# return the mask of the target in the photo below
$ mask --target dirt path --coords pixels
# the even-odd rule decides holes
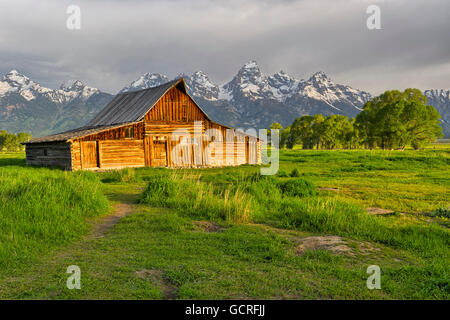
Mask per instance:
[[[115,205],[114,210],[111,214],[107,215],[104,219],[94,225],[92,232],[85,239],[93,239],[103,237],[106,231],[110,229],[124,217],[132,213],[134,208],[133,209],[133,205],[126,203],[119,203]]]

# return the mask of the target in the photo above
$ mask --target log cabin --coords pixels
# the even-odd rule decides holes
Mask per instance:
[[[26,142],[26,161],[27,165],[48,166],[57,166],[69,171],[82,170],[97,170],[118,169],[128,167],[204,167],[233,166],[245,164],[261,164],[260,142],[257,137],[215,122],[208,116],[189,94],[183,79],[180,78],[159,86],[137,91],[118,94],[85,126],[65,132],[32,139]]]

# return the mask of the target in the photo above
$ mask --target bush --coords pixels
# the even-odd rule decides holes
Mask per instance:
[[[300,177],[301,175],[300,171],[296,168],[295,168],[291,171],[290,176],[293,177]]]
[[[429,216],[434,217],[441,217],[450,218],[450,208],[439,208],[433,211],[434,212],[429,213]]]
[[[280,183],[280,188],[283,194],[289,196],[302,197],[313,196],[317,194],[315,187],[312,182],[302,178],[297,178],[295,179],[291,179],[284,182]]]
[[[141,202],[148,203],[154,205],[162,205],[166,204],[169,199],[173,198],[177,195],[178,191],[178,186],[171,176],[158,175],[148,177],[148,182],[147,186],[142,195]]]
[[[286,171],[282,170],[279,170],[277,175],[279,176],[277,177],[289,177],[289,175]]]

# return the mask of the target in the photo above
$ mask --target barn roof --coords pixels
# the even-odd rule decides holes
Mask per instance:
[[[183,78],[179,78],[159,86],[137,91],[124,93],[116,95],[114,99],[97,114],[88,124],[88,126],[110,125],[122,123],[136,122],[142,120],[144,116],[148,113],[160,99],[165,94],[173,87],[177,87],[188,95]],[[206,116],[209,119],[206,113],[194,102]]]
[[[91,134],[98,133],[102,131],[117,128],[123,126],[131,124],[127,123],[125,124],[120,124],[104,126],[85,126],[80,128],[74,129],[60,133],[55,134],[38,138],[33,138],[23,144],[38,143],[55,142],[62,141],[66,141],[86,136]]]
[[[23,144],[64,141],[85,136],[91,134],[141,121],[143,118],[171,88],[176,87],[182,91],[191,98],[199,109],[203,112],[207,119],[211,120],[209,117],[188,93],[183,78],[179,78],[159,86],[137,91],[118,94],[85,126],[75,129],[43,137],[32,139]]]

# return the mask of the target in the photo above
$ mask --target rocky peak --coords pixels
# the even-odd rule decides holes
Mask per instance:
[[[195,96],[201,97],[207,100],[217,100],[219,95],[219,87],[209,79],[207,75],[202,71],[197,71],[192,74],[189,78],[189,83],[187,82],[189,92]]]
[[[136,80],[135,80],[128,86],[127,86],[120,91],[120,93],[127,92],[136,91],[153,87],[161,85],[169,81],[168,76],[157,73],[145,73],[145,74],[141,76]]]
[[[242,98],[246,98],[252,100],[258,100],[266,98],[273,98],[273,95],[269,87],[268,80],[266,76],[262,74],[256,61],[253,60],[248,62],[240,69],[235,77],[228,83],[222,86],[222,96],[231,96],[234,100],[238,100]]]

